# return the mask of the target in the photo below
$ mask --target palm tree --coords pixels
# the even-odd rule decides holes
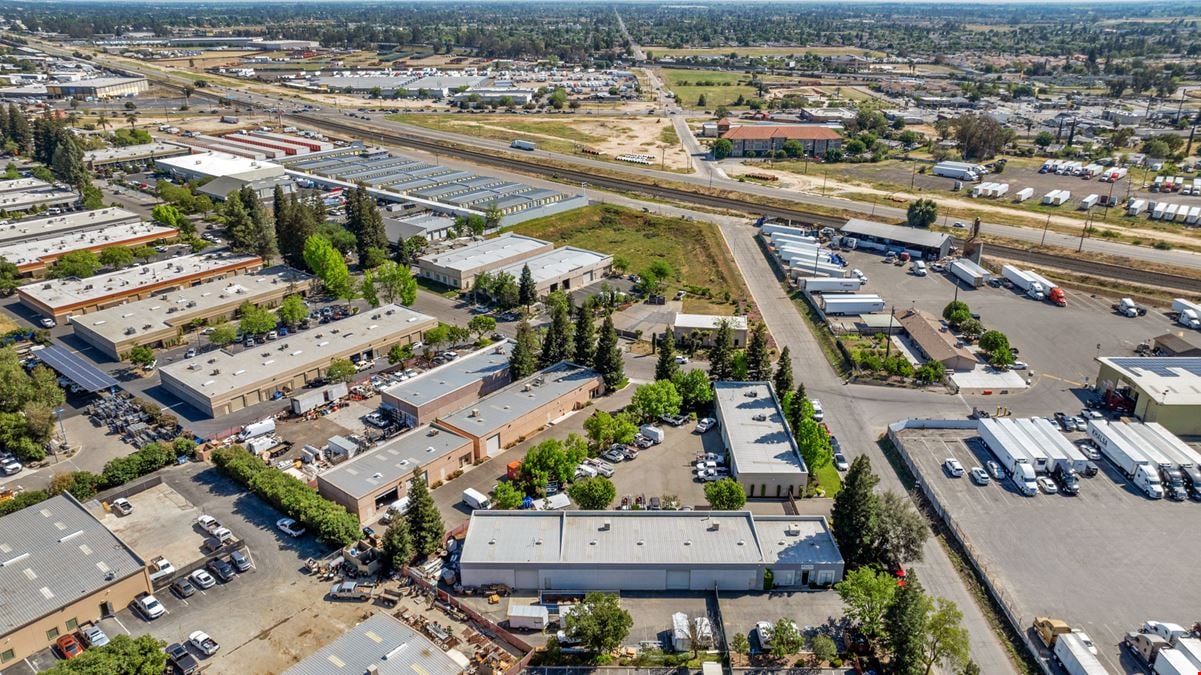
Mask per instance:
[[[74,110],[67,114],[68,125],[72,126],[77,126],[82,115],[78,112]]]
[[[133,129],[138,119],[136,113],[130,113],[125,115],[125,119],[130,125],[131,129]]]
[[[106,112],[102,110],[97,112],[97,124],[102,130],[106,129],[108,125],[108,121]]]

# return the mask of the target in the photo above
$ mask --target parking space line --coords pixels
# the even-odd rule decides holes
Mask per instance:
[[[255,563],[254,558],[249,546],[246,546],[244,549],[249,562],[252,569],[258,569]]]
[[[114,615],[113,618],[116,623],[121,627],[121,629],[125,631],[127,635],[132,635],[131,631],[123,624],[118,617]]]

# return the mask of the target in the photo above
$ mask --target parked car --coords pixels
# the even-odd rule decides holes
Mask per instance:
[[[1037,478],[1037,484],[1042,491],[1047,494],[1054,494],[1058,492],[1058,489],[1054,481],[1050,478],[1046,476],[1041,476]]]
[[[48,329],[56,327],[56,322],[51,318],[47,317],[43,317],[39,319],[39,324],[44,328]]]
[[[240,573],[248,571],[251,567],[251,563],[248,556],[241,550],[236,550],[230,554],[230,557],[228,563]]]
[[[687,365],[689,362],[689,357],[683,354],[675,356],[675,362],[680,365]]]
[[[14,460],[9,460],[0,465],[0,471],[9,476],[17,474],[23,470],[23,465]]]
[[[195,631],[189,635],[189,643],[202,654],[206,656],[211,656],[217,653],[219,649],[219,644],[204,631]]]
[[[55,648],[62,658],[68,660],[75,658],[83,654],[84,648],[78,639],[72,634],[66,634],[59,637],[55,643]]]
[[[206,565],[207,569],[223,583],[228,582],[234,578],[235,574],[234,568],[226,560],[219,558],[215,558]]]
[[[126,516],[133,512],[133,505],[125,498],[117,498],[110,505],[113,511],[117,513],[120,516]]]
[[[619,450],[614,448],[611,448],[600,455],[606,460],[614,463],[624,461],[626,458],[625,454]]]
[[[993,479],[1002,480],[1005,478],[1005,474],[998,462],[991,460],[986,462],[986,469]]]
[[[646,449],[652,447],[654,444],[654,440],[640,434],[636,434],[633,441],[635,446],[640,449]]]
[[[171,584],[171,590],[179,597],[185,599],[195,594],[197,589],[189,577],[180,577]]]
[[[364,418],[364,422],[369,425],[379,428],[385,428],[390,425],[388,419],[378,412],[373,412],[368,414]]]
[[[717,423],[716,419],[707,417],[699,420],[694,429],[695,433],[704,433],[715,427]]]
[[[134,602],[135,610],[148,620],[153,620],[163,616],[166,612],[165,608],[152,594],[144,594],[137,597]]]
[[[833,462],[837,470],[841,471],[845,471],[849,470],[849,463],[844,455],[840,451],[833,454]]]
[[[176,672],[182,675],[192,675],[199,671],[199,663],[195,656],[191,654],[185,645],[177,643],[173,643],[166,648],[166,652],[172,664],[175,666]]]
[[[661,421],[675,427],[680,427],[687,423],[689,420],[688,416],[676,414],[665,414],[660,416]]]
[[[186,359],[194,358],[197,354],[197,350],[194,348],[190,348],[186,350],[184,357]]]
[[[209,572],[204,569],[197,569],[190,574],[188,578],[195,587],[203,590],[211,588],[217,584],[216,580]]]
[[[299,537],[305,534],[306,529],[294,520],[295,519],[285,517],[278,520],[276,524],[277,528],[292,537]]]
[[[970,471],[971,480],[978,485],[988,485],[990,482],[990,478],[987,472],[982,467],[973,467]]]
[[[960,477],[964,475],[964,469],[961,463],[956,458],[946,458],[943,463],[944,470],[952,477]]]
[[[109,636],[98,626],[92,624],[81,629],[80,634],[87,647],[101,647],[107,645],[110,641]]]

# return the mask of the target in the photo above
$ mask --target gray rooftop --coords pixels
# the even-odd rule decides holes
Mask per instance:
[[[845,236],[862,235],[930,248],[939,248],[950,239],[949,235],[922,229],[898,226],[852,218],[841,229],[841,233]]]
[[[561,362],[510,385],[481,399],[474,404],[445,417],[442,421],[458,429],[479,437],[485,436],[507,425],[540,407],[575,390],[587,382],[601,377],[596,371],[567,362]]]
[[[795,565],[806,563],[843,563],[842,558],[824,517],[816,516],[769,516],[755,515],[754,521],[765,560],[768,564]]]
[[[109,226],[101,230],[81,231],[67,233],[52,237],[0,245],[0,256],[17,265],[22,266],[37,262],[50,255],[57,255],[77,250],[124,245],[127,241],[147,241],[147,236],[157,239],[174,237],[177,233],[176,229],[153,223],[126,223]]]
[[[96,78],[67,82],[55,83],[51,83],[52,86],[69,87],[102,87],[132,83],[138,81],[145,81],[145,77],[101,77]]]
[[[715,399],[730,446],[732,465],[736,475],[747,473],[790,473],[807,471],[797,445],[785,421],[783,410],[768,382],[738,382],[720,381],[714,383]]]
[[[459,358],[386,389],[384,394],[414,406],[420,406],[478,381],[507,370],[509,366],[509,359],[514,343],[509,340],[504,340],[468,355]]]
[[[461,675],[463,668],[432,642],[389,614],[379,612],[366,619],[285,672],[285,675],[329,675],[334,672],[349,675],[362,675],[374,666],[374,672],[383,675]]]
[[[320,475],[318,479],[357,499],[369,495],[382,485],[388,485],[409,474],[416,468],[470,444],[469,440],[459,435],[443,429],[435,429],[429,425],[413,430],[358,455],[349,461],[340,464]]]
[[[85,163],[121,161],[128,161],[156,157],[168,154],[190,154],[190,147],[167,142],[155,142],[153,143],[139,144],[121,147],[102,148],[85,152],[84,157]]]
[[[162,367],[160,371],[203,397],[213,398],[228,392],[245,389],[258,382],[270,381],[282,373],[294,372],[302,367],[306,370],[323,366],[336,356],[362,349],[383,334],[406,335],[434,327],[436,319],[397,305],[384,305],[378,308],[367,310],[343,320],[287,336],[283,339],[233,353],[222,351],[206,353],[202,356]]]
[[[6,193],[14,191],[21,191],[35,189],[41,189],[50,187],[50,184],[35,178],[18,178],[20,179],[0,180],[0,193]]]
[[[119,305],[72,318],[72,323],[83,326],[112,342],[122,342],[132,335],[151,332],[185,324],[195,317],[202,316],[211,310],[228,304],[240,305],[244,302],[259,303],[261,298],[279,290],[281,284],[305,284],[297,290],[301,290],[313,280],[312,276],[286,266],[277,266],[252,274],[246,274],[189,287],[144,299]]]
[[[111,207],[91,211],[73,212],[65,214],[13,222],[6,225],[0,225],[0,245],[40,238],[58,236],[67,232],[82,230],[100,230],[115,224],[136,222],[140,220],[138,214],[119,208]]]
[[[524,267],[528,266],[535,283],[539,284],[564,277],[581,268],[598,266],[612,260],[612,256],[570,246],[566,246],[527,259],[504,268],[500,272],[509,274],[516,279],[520,278]]]
[[[526,256],[531,252],[549,245],[549,242],[521,235],[507,233],[498,237],[484,240],[440,253],[423,256],[418,260],[440,267],[454,269],[464,273],[492,263],[499,263]],[[519,265],[515,279],[522,271]]]
[[[44,615],[59,609],[142,571],[146,563],[98,521],[71,496],[63,494],[0,518],[0,634],[6,634]]]
[[[7,211],[23,211],[39,205],[68,202],[76,199],[76,194],[72,189],[50,186],[45,188],[39,188],[21,191],[12,191],[0,195],[0,209]]]

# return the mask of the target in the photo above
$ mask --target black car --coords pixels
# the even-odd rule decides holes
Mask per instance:
[[[190,653],[186,646],[176,643],[170,645],[166,648],[166,652],[175,668],[175,672],[184,675],[191,675],[199,671],[199,663],[195,656]]]
[[[171,585],[171,589],[179,598],[188,598],[195,594],[197,589],[186,576],[176,579]]]
[[[247,555],[241,550],[238,550],[231,553],[228,563],[231,565],[240,573],[248,571],[251,567],[250,561]]]
[[[235,571],[232,565],[220,558],[215,558],[209,562],[206,566],[209,571],[222,582],[228,582],[235,577]]]

